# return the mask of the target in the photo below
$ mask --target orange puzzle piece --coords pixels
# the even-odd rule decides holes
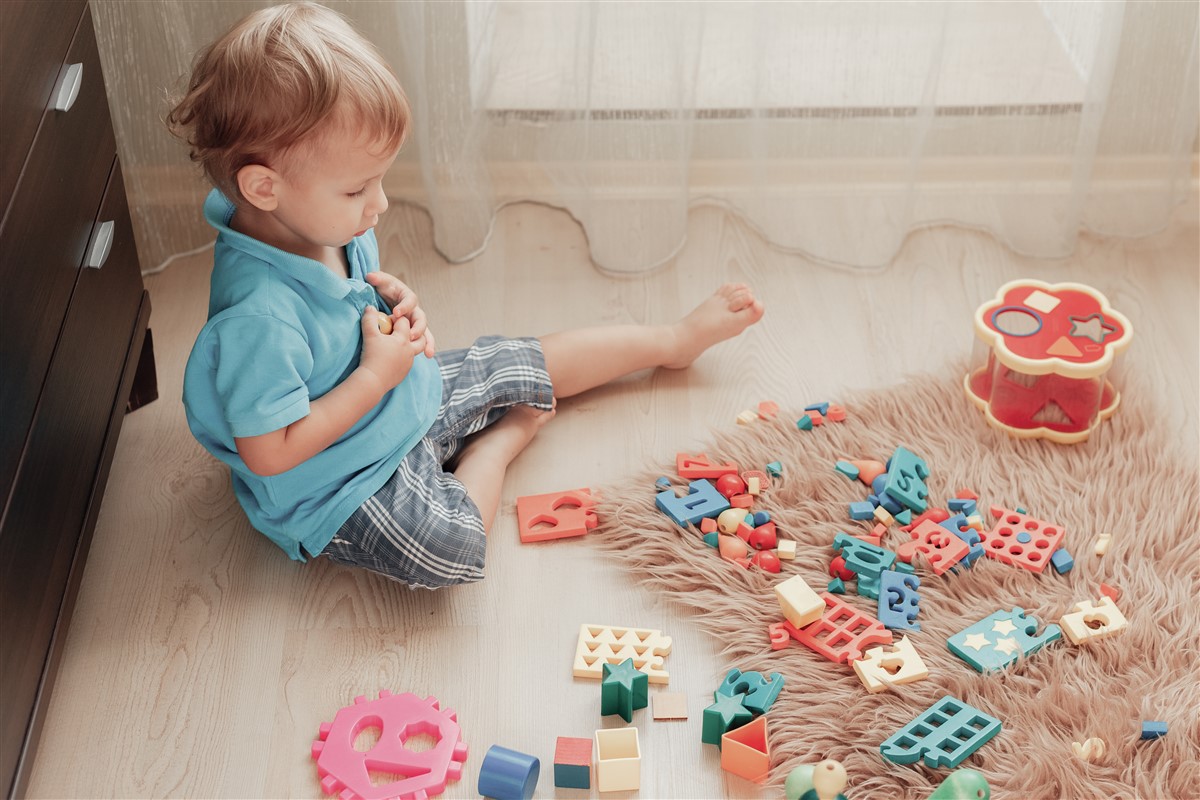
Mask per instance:
[[[595,501],[588,488],[578,489],[517,498],[517,514],[520,539],[522,543],[536,542],[584,535],[599,523],[594,509]]]
[[[714,464],[707,455],[702,453],[694,456],[683,453],[677,453],[676,466],[679,476],[688,480],[705,479],[714,479],[726,474],[738,474],[738,465],[732,462],[725,464]]]

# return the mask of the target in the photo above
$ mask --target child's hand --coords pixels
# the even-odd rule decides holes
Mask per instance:
[[[425,311],[417,304],[417,296],[413,290],[393,275],[380,271],[366,274],[366,282],[373,286],[387,303],[392,306],[392,320],[407,316],[410,328],[410,339],[414,341],[424,336],[425,344],[424,354],[431,359],[435,352],[434,338],[428,328]]]
[[[415,357],[429,348],[425,336],[411,337],[411,329],[408,317],[392,315],[393,329],[391,335],[384,334],[379,328],[379,312],[372,306],[367,306],[361,321],[363,347],[359,366],[375,375],[388,391],[404,380],[410,370]]]

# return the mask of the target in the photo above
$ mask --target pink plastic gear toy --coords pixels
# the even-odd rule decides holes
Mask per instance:
[[[364,696],[355,697],[355,705],[342,708],[331,723],[323,723],[311,750],[321,777],[321,788],[327,794],[339,794],[341,800],[425,800],[444,791],[448,781],[460,779],[469,748],[461,741],[461,732],[453,710],[439,710],[438,701],[432,697],[422,699],[411,693],[397,695],[382,689],[377,700],[368,701]],[[369,727],[380,728],[379,740],[368,752],[359,752],[354,747],[356,736]],[[405,743],[411,736],[427,734],[437,740],[432,748],[421,751],[409,750]],[[371,772],[397,775],[397,780],[373,786]]]

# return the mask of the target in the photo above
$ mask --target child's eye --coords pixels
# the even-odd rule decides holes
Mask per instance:
[[[355,192],[349,193],[348,192],[348,196],[353,197],[358,197],[363,195],[365,191],[365,187]]]

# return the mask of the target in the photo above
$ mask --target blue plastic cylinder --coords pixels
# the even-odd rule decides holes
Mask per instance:
[[[489,749],[481,765],[478,782],[478,794],[496,800],[528,800],[532,797],[538,781],[540,770],[540,764],[537,758],[494,744]]]

